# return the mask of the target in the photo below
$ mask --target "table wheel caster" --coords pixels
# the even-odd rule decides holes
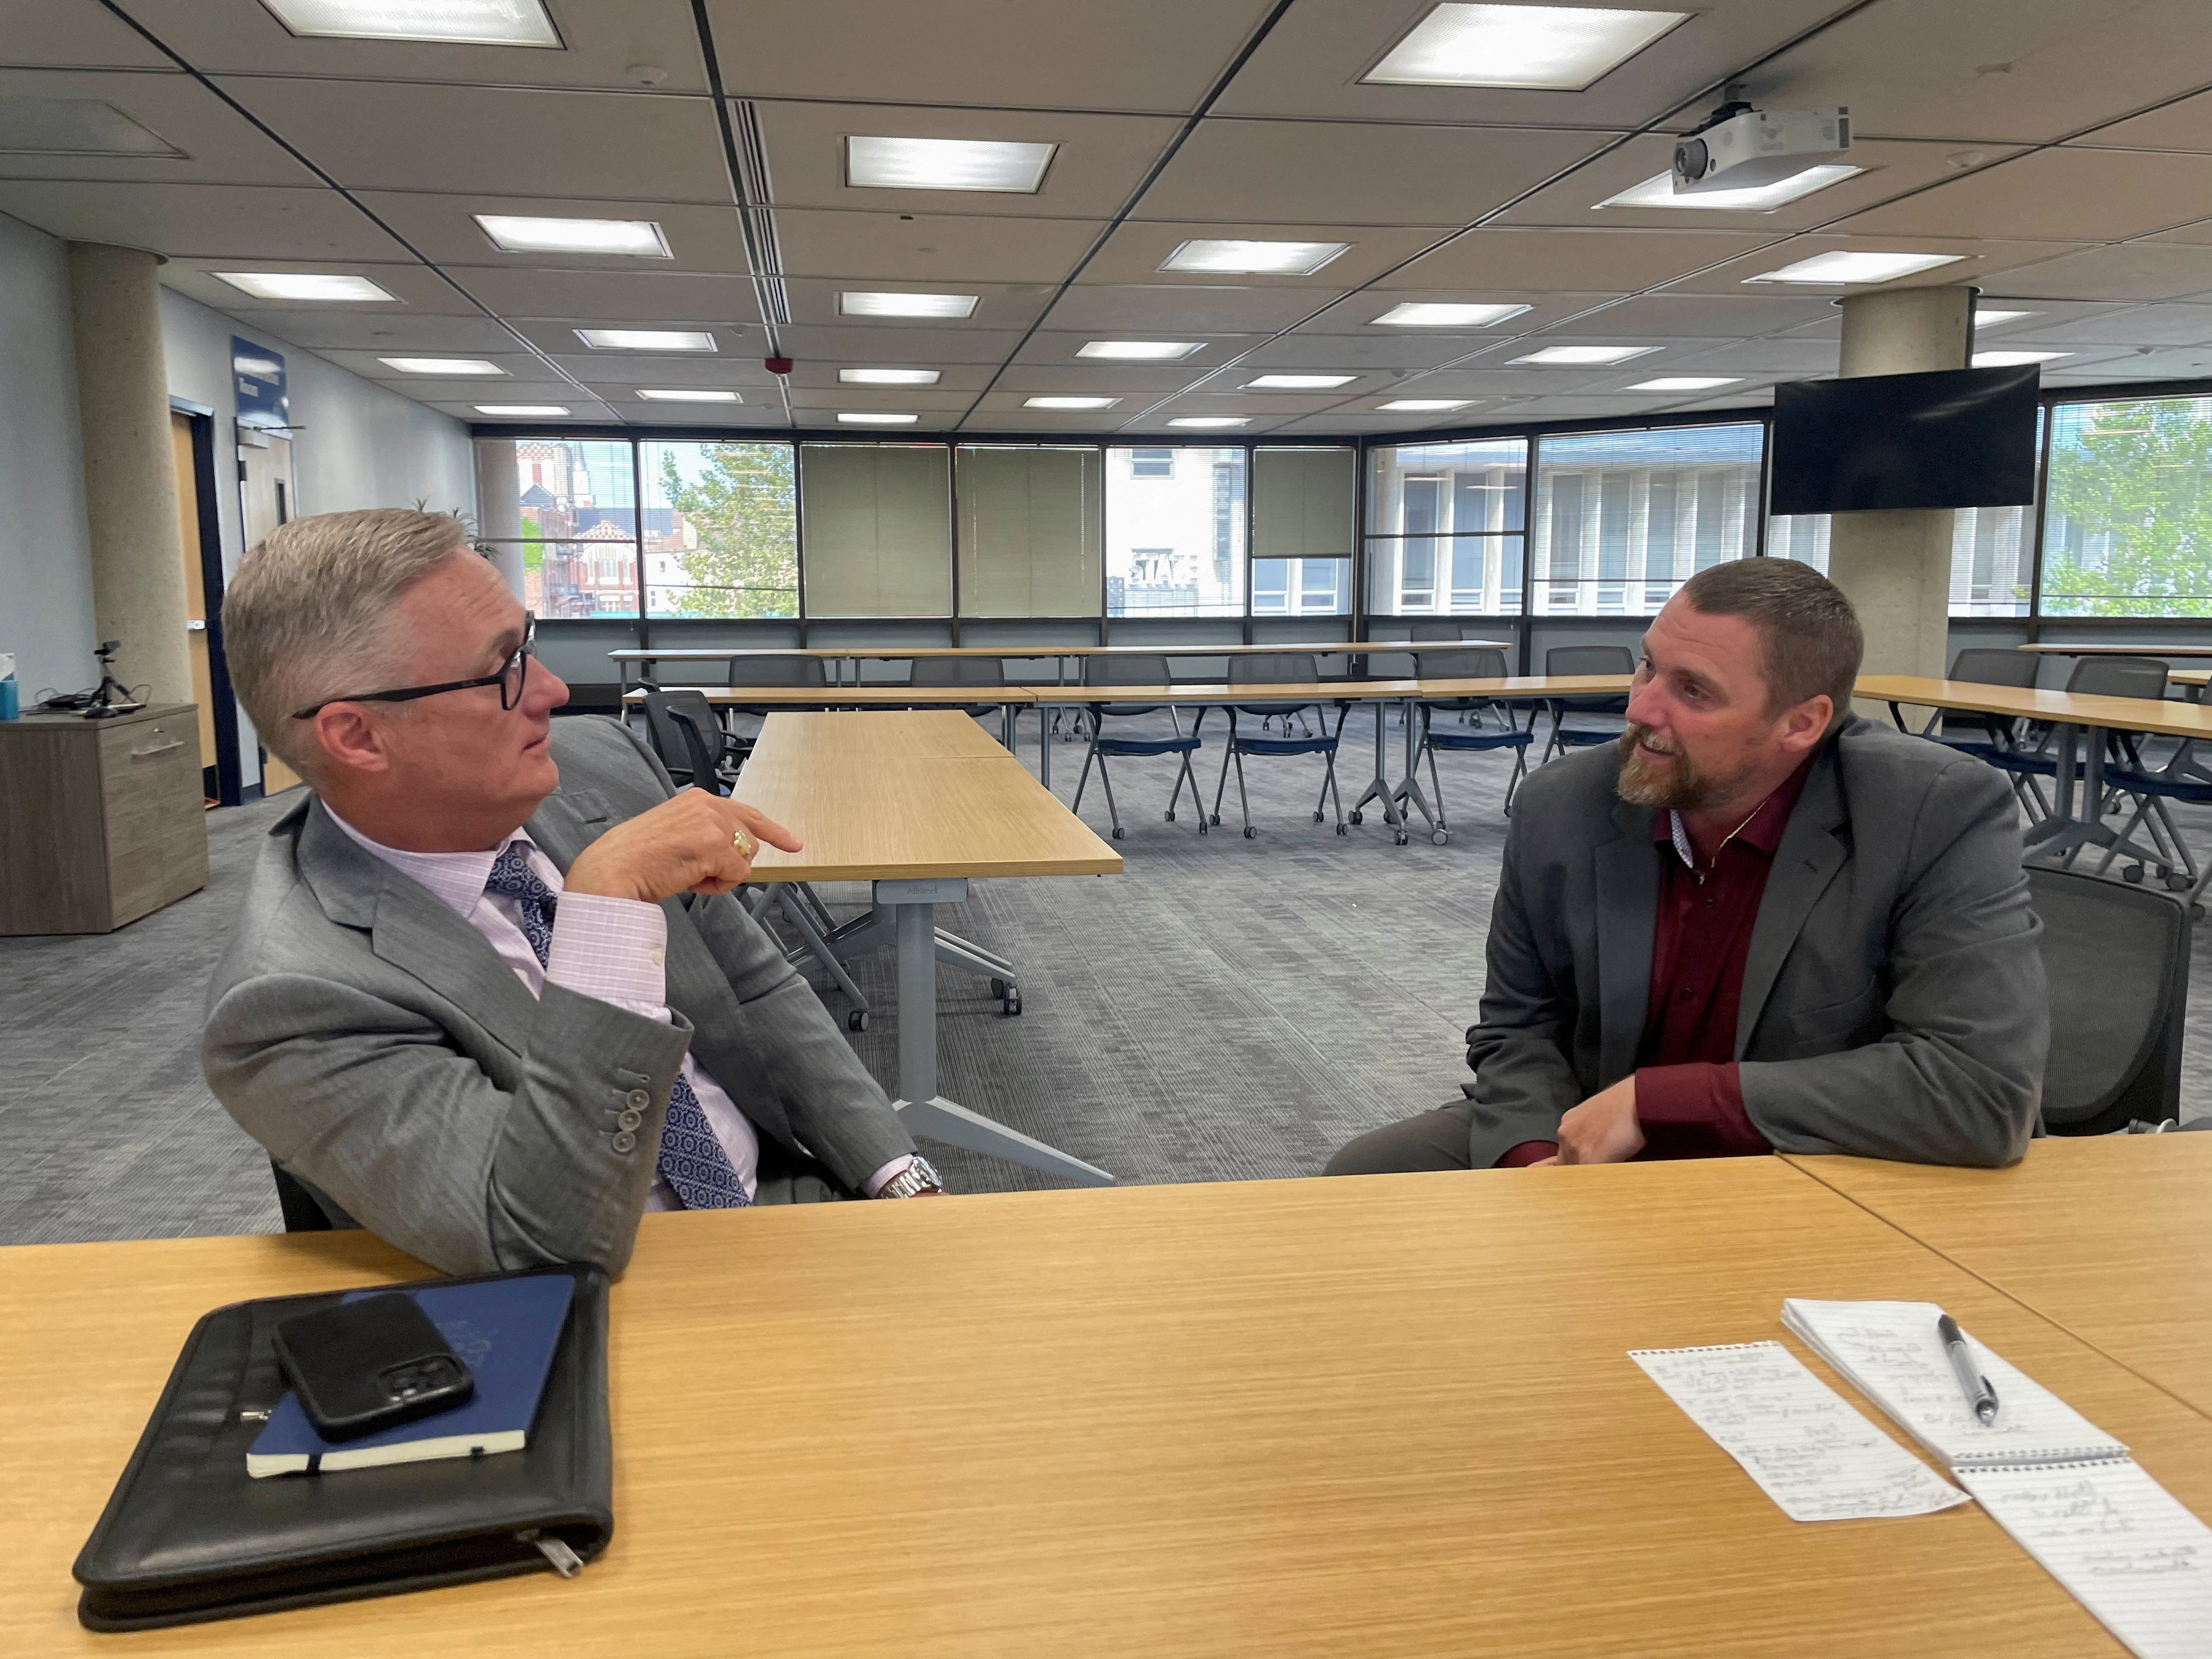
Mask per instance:
[[[1176,813],[1172,810],[1168,810],[1164,815],[1165,822],[1173,823],[1176,821]]]
[[[1111,834],[1113,839],[1119,840],[1124,838],[1125,833],[1123,827],[1116,825],[1112,828]]]
[[[1441,827],[1432,831],[1430,838],[1433,845],[1441,847],[1448,844],[1449,838],[1448,830]]]
[[[995,999],[1004,1000],[1010,993],[1012,988],[1003,979],[994,977],[989,981],[990,994]]]
[[[1249,839],[1256,838],[1256,829],[1247,825],[1243,831],[1243,837]]]
[[[869,1024],[869,1015],[867,1011],[863,1009],[848,1010],[846,1021],[848,1030],[857,1033],[866,1031]]]
[[[1358,825],[1364,823],[1364,814],[1360,810],[1355,809],[1349,815],[1349,823],[1354,825]]]
[[[1213,826],[1218,826],[1221,823],[1221,817],[1218,812],[1208,815],[1208,822]]]
[[[1324,821],[1325,816],[1322,811],[1316,810],[1313,814],[1313,822],[1318,823]]]
[[[1334,833],[1340,836],[1348,836],[1348,826],[1346,823],[1340,822],[1335,825]]]
[[[1009,986],[1001,1000],[1001,1011],[1005,1017],[1018,1017],[1022,1012],[1022,1000],[1018,987]]]
[[[1409,844],[1410,836],[1401,829],[1396,834],[1395,837],[1395,844],[1401,847]]]

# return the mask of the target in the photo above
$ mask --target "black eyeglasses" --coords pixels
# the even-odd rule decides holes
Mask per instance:
[[[432,685],[396,689],[330,698],[293,714],[290,718],[307,720],[331,703],[342,702],[406,702],[456,690],[495,685],[500,689],[501,710],[511,711],[519,704],[527,677],[527,665],[534,653],[535,614],[526,613],[522,641],[495,674]]]

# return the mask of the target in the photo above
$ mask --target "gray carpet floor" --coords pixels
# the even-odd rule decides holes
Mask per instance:
[[[1024,1012],[1007,1018],[981,980],[939,969],[941,1085],[951,1098],[1139,1183],[1313,1175],[1346,1139],[1456,1096],[1505,825],[1498,810],[1507,763],[1491,756],[1443,757],[1452,839],[1397,847],[1373,813],[1342,839],[1311,818],[1321,767],[1310,756],[1248,762],[1256,838],[1239,835],[1232,776],[1220,829],[1200,838],[1188,810],[1164,823],[1172,760],[1129,759],[1115,763],[1127,870],[1121,877],[982,881],[939,922],[1017,961]],[[283,799],[210,816],[213,875],[207,890],[108,936],[0,941],[0,1243],[272,1231],[280,1225],[264,1158],[207,1094],[196,1058],[202,997],[258,844]],[[896,1030],[888,956],[860,963],[855,977],[877,1006],[869,1030],[852,1039],[878,1078],[894,1078]],[[1000,1190],[1056,1184],[1051,1178],[999,1160],[929,1146],[957,1190]],[[2212,1111],[2212,1000],[2201,997],[2188,1025],[2184,1113]],[[1364,783],[1373,729],[1356,710],[1344,736],[1345,805]],[[1082,750],[1071,744],[1055,751],[1055,793],[1072,799]],[[859,884],[823,890],[839,915],[857,913],[867,896]],[[2212,811],[2180,814],[2193,845],[2212,847]],[[2194,967],[2200,986],[2212,965],[2212,928],[2199,930]],[[1106,806],[1094,780],[1081,815],[1104,833]],[[1202,757],[1210,796],[1218,746]],[[1034,765],[1033,728],[1025,723],[1023,757]]]

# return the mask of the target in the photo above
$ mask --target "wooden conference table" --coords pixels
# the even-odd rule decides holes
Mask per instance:
[[[2020,645],[2016,649],[2040,654],[2076,656],[2123,655],[2159,658],[2180,657],[2212,657],[2212,642],[2200,641],[2194,644],[2157,644],[2142,645],[2124,643],[2072,644],[2040,642]]]
[[[936,1024],[937,904],[965,902],[970,878],[1121,873],[1123,860],[1038,783],[1009,753],[958,712],[781,712],[769,715],[732,793],[796,833],[805,845],[797,854],[763,846],[750,878],[763,884],[868,880],[875,904],[889,912],[894,933],[899,1015],[896,1105],[913,1133],[1089,1183],[1111,1182],[1111,1174],[961,1106],[939,1092]]]
[[[291,1658],[466,1653],[475,1659],[692,1659],[757,1653],[784,1659],[2092,1659],[2124,1650],[1975,1505],[1912,1519],[1791,1522],[1627,1358],[1628,1349],[1781,1339],[1848,1398],[1861,1398],[1782,1332],[1784,1297],[1928,1299],[2114,1435],[2185,1505],[2212,1514],[2212,1423],[2132,1371],[1778,1158],[1556,1170],[1152,1187],[647,1216],[614,1298],[611,1357],[617,1526],[609,1551],[571,1582],[544,1575],[118,1638],[79,1630],[68,1571],[196,1316],[227,1300],[420,1277],[417,1265],[360,1233],[15,1248],[0,1274],[0,1320],[32,1340],[0,1346],[0,1385],[26,1407],[0,1414],[0,1451],[19,1501],[0,1593],[0,1652]]]

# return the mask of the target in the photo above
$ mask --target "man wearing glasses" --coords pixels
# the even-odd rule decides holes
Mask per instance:
[[[450,516],[378,509],[294,520],[248,554],[229,589],[222,617],[233,683],[265,744],[301,774],[313,791],[272,827],[210,996],[203,1064],[217,1099],[324,1209],[450,1273],[583,1261],[621,1270],[642,1210],[938,1193],[942,1185],[824,1009],[730,891],[746,879],[759,841],[798,851],[798,839],[749,808],[697,788],[673,795],[665,774],[623,726],[599,719],[552,720],[568,687],[533,659],[532,621]]]

